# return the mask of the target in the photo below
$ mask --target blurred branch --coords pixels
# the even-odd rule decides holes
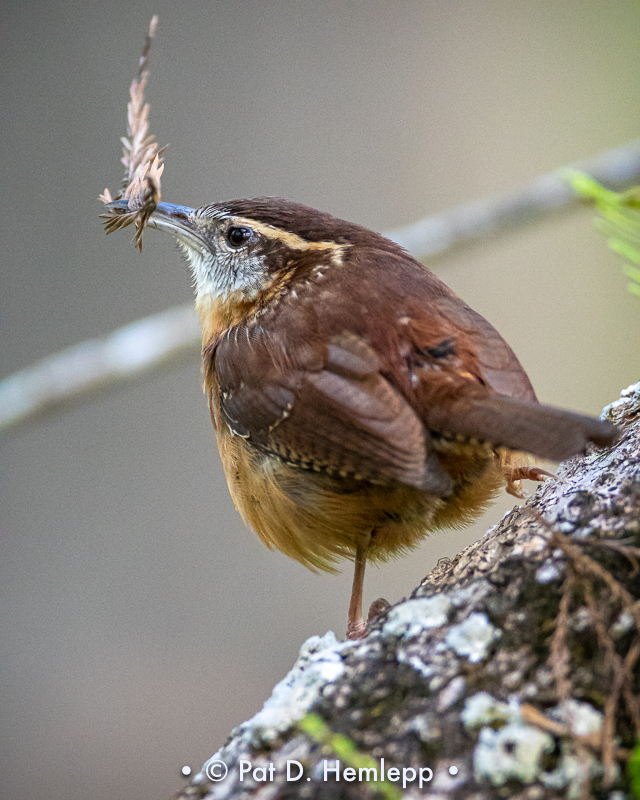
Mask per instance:
[[[88,340],[47,358],[28,369],[15,374],[0,383],[0,429],[6,428],[27,418],[102,389],[137,377],[184,353],[198,354],[200,339],[199,324],[192,307],[188,305],[173,308],[122,327],[101,339]]]
[[[623,190],[640,181],[640,139],[634,140],[619,148],[605,152],[594,158],[538,177],[519,187],[493,197],[462,204],[439,214],[425,218],[407,226],[390,231],[385,234],[417,257],[428,257],[467,243],[541,219],[560,209],[574,207],[581,198],[566,176],[565,169],[581,171],[612,190]]]
[[[178,307],[121,328],[99,340],[91,340],[70,348],[0,382],[0,429],[6,428],[27,418],[52,409],[66,402],[155,369],[179,354],[197,352],[200,336],[195,314],[190,307]],[[564,168],[537,178],[518,188],[493,197],[464,204],[385,234],[417,257],[424,258],[543,218],[561,209],[575,206],[581,200],[567,178]],[[624,190],[640,181],[640,140],[634,140],[621,147],[570,167],[585,173],[612,190]]]

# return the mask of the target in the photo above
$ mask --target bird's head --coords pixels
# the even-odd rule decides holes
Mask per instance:
[[[225,327],[234,320],[245,316],[281,294],[292,281],[343,266],[353,248],[372,247],[397,251],[399,247],[383,237],[355,224],[344,221],[309,207],[277,198],[256,198],[213,204],[197,209],[160,202],[148,222],[148,227],[170,232],[186,256],[193,273],[197,309],[203,322],[212,315],[218,316]],[[116,213],[127,210],[127,200],[117,200],[108,205]]]

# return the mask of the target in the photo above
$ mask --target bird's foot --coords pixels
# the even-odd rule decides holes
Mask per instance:
[[[524,466],[520,467],[509,467],[505,469],[506,487],[506,492],[522,500],[527,496],[522,486],[521,480],[543,481],[547,477],[558,479],[555,474],[538,467]]]
[[[361,617],[354,621],[350,621],[348,622],[346,635],[348,640],[355,640],[365,638],[367,635],[365,620]]]
[[[346,637],[350,640],[354,640],[368,637],[367,625],[387,610],[390,606],[389,602],[383,598],[379,598],[371,604],[368,612],[367,624],[362,617],[354,622],[348,622]]]

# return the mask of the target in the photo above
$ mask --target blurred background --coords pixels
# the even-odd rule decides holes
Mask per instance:
[[[507,190],[539,174],[619,145],[640,134],[640,8],[635,0],[514,3],[509,0],[357,0],[86,2],[4,0],[1,10],[2,108],[2,339],[0,376],[6,376],[60,349],[190,299],[190,275],[169,238],[147,232],[142,256],[130,245],[130,231],[105,238],[99,222],[98,192],[118,188],[128,92],[150,16],[160,14],[147,97],[151,104],[151,129],[168,149],[162,198],[192,206],[235,197],[278,194],[383,231],[467,201]],[[344,631],[352,571],[319,576],[265,547],[243,527],[228,495],[201,386],[200,361],[196,354],[164,370],[15,428],[2,436],[1,577],[3,612],[2,785],[5,798],[167,798],[182,785],[181,767],[196,769],[225,742],[230,729],[258,711],[309,635]],[[519,355],[542,401],[596,414],[638,376],[638,299],[627,292],[619,261],[593,229],[593,211],[582,208],[429,261],[429,266],[500,330]],[[505,496],[471,529],[431,537],[409,558],[367,572],[365,601],[406,596],[436,562],[474,541],[514,503]]]

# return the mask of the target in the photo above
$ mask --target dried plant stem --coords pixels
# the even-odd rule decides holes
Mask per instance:
[[[603,780],[603,786],[608,789],[614,782],[616,778],[615,749],[615,737],[616,713],[620,697],[624,684],[628,682],[640,654],[640,639],[636,638],[629,650],[623,663],[615,668],[609,696],[605,705],[602,727],[602,759],[605,770]]]
[[[626,557],[629,561],[633,570],[629,577],[632,578],[640,571],[640,563],[637,558],[640,558],[640,548],[632,546],[620,541],[609,539],[590,539],[587,543],[591,546],[612,550]]]
[[[624,686],[629,683],[629,674],[622,659],[616,651],[614,642],[610,634],[603,614],[594,597],[592,588],[589,582],[585,580],[583,588],[590,614],[597,636],[600,647],[604,650],[607,669],[613,674],[610,692],[605,705],[601,734],[601,754],[604,767],[604,787],[610,787],[615,779],[616,771],[616,753],[615,734],[616,716],[621,692]]]
[[[602,748],[602,737],[600,733],[596,733],[586,736],[574,735],[569,726],[549,718],[533,706],[525,703],[521,705],[520,711],[523,722],[536,727],[556,737],[570,739],[580,746],[586,747],[593,751],[600,752]],[[630,757],[630,750],[623,748],[615,747],[614,751],[616,759],[624,761]]]
[[[638,636],[632,644],[623,663],[623,667],[626,679],[623,688],[623,693],[628,712],[633,722],[637,738],[640,738],[640,698],[633,691],[632,680],[633,672],[637,663],[640,658],[640,639]]]
[[[568,726],[562,723],[548,718],[540,711],[530,704],[521,704],[520,711],[523,722],[529,725],[533,725],[555,736],[560,737],[569,736],[571,732]]]
[[[581,547],[573,543],[563,534],[545,520],[546,525],[551,527],[551,540],[569,559],[577,572],[586,577],[591,576],[601,579],[608,587],[613,597],[620,601],[633,618],[638,632],[640,635],[640,607],[633,597],[625,588],[612,574],[584,552]],[[584,544],[592,544],[589,540]]]
[[[142,235],[146,224],[159,203],[161,196],[161,176],[164,170],[162,155],[165,148],[159,148],[154,136],[149,133],[149,104],[144,101],[144,92],[149,74],[147,67],[149,53],[157,25],[158,19],[155,15],[151,21],[140,58],[137,77],[133,81],[130,88],[130,101],[127,108],[128,125],[127,136],[121,139],[123,146],[123,156],[121,160],[125,168],[123,183],[123,195],[128,201],[128,212],[115,215],[110,213],[104,215],[106,233],[110,232],[134,223],[136,231],[134,242],[138,249],[142,250]],[[100,199],[107,204],[111,201],[110,192],[106,189]]]
[[[567,700],[570,689],[570,683],[567,677],[569,665],[569,653],[566,641],[569,607],[574,588],[578,584],[583,591],[600,647],[604,650],[606,668],[611,674],[611,683],[604,709],[601,736],[601,755],[604,768],[603,787],[608,789],[615,782],[617,774],[616,762],[620,755],[615,741],[617,714],[621,695],[636,732],[640,736],[640,704],[633,691],[634,669],[640,657],[640,635],[635,637],[624,659],[618,654],[605,617],[594,595],[591,579],[597,578],[605,584],[612,598],[632,615],[638,635],[640,632],[640,606],[629,592],[611,573],[583,551],[582,547],[574,543],[534,509],[529,509],[550,533],[549,546],[559,548],[568,560],[554,635],[552,639],[549,658],[555,677],[559,700]],[[610,542],[595,539],[585,541],[583,545],[594,545],[609,549],[622,555],[630,561],[634,574],[638,571],[638,549],[619,542]]]
[[[639,640],[637,638],[624,659],[617,653],[614,641],[609,631],[609,627],[600,607],[594,596],[592,586],[587,580],[583,586],[585,597],[598,639],[600,645],[605,652],[606,663],[608,668],[616,675],[622,676],[622,689],[627,710],[636,730],[636,734],[640,737],[640,710],[638,698],[634,696],[632,682],[633,669],[637,660],[640,655],[640,651],[636,652],[636,646]]]
[[[556,626],[550,644],[549,662],[554,675],[559,699],[563,702],[569,699],[571,695],[571,682],[569,678],[570,654],[566,641],[569,623],[569,612],[575,584],[575,572],[568,566],[562,589],[562,593],[556,620]]]

